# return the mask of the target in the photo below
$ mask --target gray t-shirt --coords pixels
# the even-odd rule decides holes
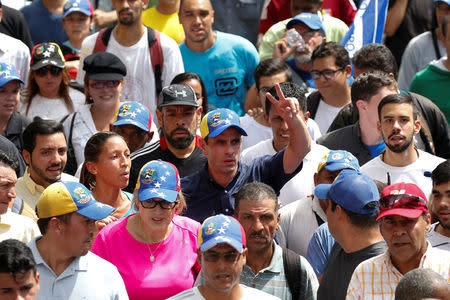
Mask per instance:
[[[345,252],[338,242],[335,243],[331,251],[329,260],[324,272],[318,291],[317,298],[318,300],[327,299],[345,299],[346,297],[347,290],[350,280],[355,269],[362,261],[378,255],[384,253],[387,247],[384,241],[380,241],[356,252],[350,253]]]
[[[435,227],[436,227],[438,223],[434,223],[426,235],[427,240],[430,242],[431,246],[444,250],[450,251],[450,238],[443,235],[435,231]]]

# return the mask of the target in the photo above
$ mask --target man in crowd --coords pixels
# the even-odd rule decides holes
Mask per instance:
[[[9,239],[0,242],[0,298],[5,299],[20,299],[33,300],[37,299],[37,295],[39,288],[39,275],[33,255],[29,247],[23,242],[13,239]]]
[[[274,242],[275,233],[279,226],[280,218],[278,211],[278,201],[274,190],[266,184],[258,182],[254,182],[244,185],[235,196],[236,206],[235,215],[243,227],[247,238],[248,251],[246,264],[241,275],[241,282],[248,286],[254,287],[283,299],[316,299],[316,293],[318,286],[316,275],[305,258],[288,250],[284,250]]]
[[[382,136],[386,146],[385,150],[378,156],[374,158],[361,167],[361,171],[373,179],[389,184],[400,182],[409,182],[417,184],[424,192],[427,196],[431,194],[432,186],[431,178],[425,176],[425,172],[431,172],[443,159],[418,149],[414,145],[414,135],[420,131],[421,124],[417,117],[417,112],[412,103],[411,97],[400,93],[389,95],[383,98],[378,106],[378,117],[379,119],[377,127]]]
[[[183,26],[186,37],[185,42],[180,45],[181,52],[186,70],[200,75],[205,84],[208,100],[208,104],[212,109],[219,108],[227,108],[236,112],[239,116],[245,114],[244,103],[246,90],[254,84],[253,72],[260,61],[255,47],[247,40],[241,37],[219,31],[212,31],[212,25],[214,21],[214,13],[210,0],[183,0],[180,5],[179,19]]]
[[[305,257],[311,237],[319,226],[328,220],[326,214],[328,204],[328,200],[316,197],[318,196],[313,193],[282,207],[280,210],[281,219],[277,237],[280,246],[285,247]],[[314,181],[314,186],[321,184],[331,184],[343,169],[351,169],[359,172],[359,166],[358,161],[350,152],[339,150],[332,150],[327,153],[317,165],[316,173],[312,176]]]
[[[182,187],[187,203],[186,215],[201,222],[208,217],[220,213],[232,215],[234,210],[234,201],[233,196],[246,182],[259,181],[270,184],[278,194],[283,185],[287,182],[301,170],[303,159],[310,150],[310,137],[302,113],[299,113],[299,104],[293,99],[284,97],[278,83],[276,87],[278,100],[268,93],[267,97],[272,101],[273,107],[285,121],[289,128],[289,144],[285,149],[272,156],[266,156],[256,160],[249,165],[239,163],[241,147],[241,136],[247,134],[240,126],[239,118],[235,112],[227,109],[218,109],[210,112],[203,117],[200,128],[202,137],[201,147],[208,161],[204,167],[192,175],[182,178]]]
[[[199,248],[197,249],[198,259],[202,267],[201,273],[203,282],[198,286],[180,293],[170,298],[170,300],[207,299],[279,299],[273,296],[250,287],[240,284],[240,278],[243,267],[246,261],[247,253],[245,232],[241,225],[235,218],[221,214],[207,218],[204,222],[199,232]],[[227,276],[220,276],[225,273]]]
[[[343,170],[332,184],[321,184],[316,187],[315,194],[319,199],[329,199],[326,212],[329,230],[337,242],[333,245],[327,265],[323,274],[318,292],[318,299],[345,299],[349,282],[356,267],[362,262],[385,251],[386,246],[380,233],[376,219],[378,215],[379,192],[375,183],[368,176],[353,170]]]
[[[38,294],[38,299],[85,299],[89,298],[118,300],[128,298],[124,283],[116,267],[110,263],[98,257],[90,252],[96,229],[95,221],[103,219],[114,211],[113,207],[96,201],[90,191],[83,184],[76,182],[65,182],[61,181],[49,185],[44,191],[36,207],[36,211],[39,218],[37,222],[43,236],[34,239],[29,245],[37,265],[37,270],[40,275],[40,290]]]
[[[449,281],[450,259],[450,252],[434,248],[428,243],[425,236],[430,226],[430,217],[427,206],[427,198],[421,189],[415,184],[401,182],[386,187],[381,193],[380,206],[380,213],[377,219],[380,224],[380,231],[388,247],[384,254],[368,259],[357,266],[352,276],[347,292],[347,299],[389,298],[393,300],[395,288],[405,273],[417,268],[431,269],[439,273],[445,280]]]
[[[159,143],[152,144],[132,154],[131,158],[132,162],[132,166],[130,172],[130,181],[127,190],[133,192],[139,172],[143,165],[152,160],[159,159],[170,162],[176,166],[182,178],[193,173],[203,167],[207,160],[199,146],[199,138],[196,134],[201,117],[202,111],[202,107],[198,105],[195,93],[190,86],[183,84],[173,84],[163,89],[158,104],[157,115],[161,130],[162,136]]]
[[[434,216],[439,221],[431,225],[430,231],[427,234],[427,239],[433,247],[435,247],[449,251],[450,251],[450,160],[448,159],[440,164],[432,171],[431,177],[433,182],[432,193],[431,209]]]
[[[70,181],[78,181],[78,179],[70,175],[63,172],[65,166],[67,161],[67,145],[62,124],[52,120],[45,120],[39,119],[29,124],[23,134],[24,144],[23,157],[28,166],[23,177],[19,178],[16,185],[17,196],[24,200],[34,211],[34,209],[44,189],[54,182],[59,180]]]
[[[395,291],[395,300],[412,300],[435,299],[440,299],[445,300],[449,299],[450,291],[450,286],[447,280],[442,277],[441,275],[430,269],[415,269],[405,274],[399,282]]]

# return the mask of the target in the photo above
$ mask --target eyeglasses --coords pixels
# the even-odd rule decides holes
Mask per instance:
[[[323,75],[325,79],[330,79],[334,77],[336,72],[342,71],[346,68],[343,67],[335,70],[333,70],[327,69],[322,71],[314,70],[313,69],[310,73],[312,77],[312,78],[316,80],[320,78],[321,75]]]
[[[203,252],[203,256],[206,261],[211,262],[217,262],[222,257],[226,260],[224,261],[231,263],[236,262],[236,261],[240,256],[242,254],[236,251],[232,251],[221,254],[217,252],[208,250],[208,251]]]
[[[312,30],[310,31],[306,31],[301,34],[302,37],[305,41],[310,39],[316,35],[317,30]]]
[[[162,208],[160,209],[165,209],[167,210],[172,209],[177,205],[178,201],[173,202],[163,201],[165,200],[160,201],[156,201],[152,199],[148,199],[150,200],[142,201],[141,204],[142,206],[147,209],[152,209],[156,207],[158,205]]]
[[[425,200],[420,197],[414,195],[406,194],[402,194],[398,195],[392,194],[394,195],[389,195],[385,196],[380,199],[380,209],[404,208],[408,209],[414,209],[418,207],[423,206],[427,207],[427,204]],[[419,204],[421,203],[422,205]]]
[[[47,66],[37,69],[35,72],[35,74],[40,77],[46,76],[49,71],[52,76],[59,76],[61,73],[63,69],[55,66]]]
[[[94,81],[89,84],[90,87],[95,89],[99,89],[105,87],[111,88],[113,87],[117,87],[120,83],[120,81],[116,80],[108,80],[106,81]]]

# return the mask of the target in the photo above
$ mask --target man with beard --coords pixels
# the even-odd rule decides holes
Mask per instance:
[[[381,134],[386,146],[385,150],[378,156],[374,158],[361,167],[361,171],[373,179],[389,184],[401,182],[415,183],[426,195],[430,195],[432,188],[432,180],[427,176],[440,163],[445,160],[418,149],[414,145],[414,135],[420,131],[421,124],[417,117],[417,112],[410,96],[403,94],[391,94],[383,98],[378,106],[378,112],[379,120],[376,125]]]
[[[281,58],[286,61],[292,71],[292,81],[301,87],[307,89],[311,92],[316,86],[310,73],[312,70],[312,53],[320,44],[326,41],[326,31],[322,21],[317,14],[307,13],[301,13],[288,22],[286,26],[286,32],[282,38],[274,44],[273,57]],[[300,34],[303,40],[303,43],[296,43],[295,46],[289,45],[288,40],[288,36],[293,33],[289,32],[296,32]],[[294,58],[288,59],[293,54]]]
[[[23,149],[22,154],[28,166],[23,176],[18,179],[15,187],[17,196],[19,197],[34,210],[37,203],[44,189],[53,183],[59,180],[70,181],[78,181],[78,179],[70,175],[63,172],[65,166],[67,161],[67,145],[62,124],[56,121],[39,119],[29,124],[24,131],[23,136]]]
[[[80,65],[82,65],[85,58],[92,53],[97,52],[101,43],[106,47],[104,51],[116,54],[125,65],[127,70],[124,87],[121,95],[122,101],[136,101],[141,103],[148,107],[152,114],[152,118],[156,121],[156,101],[158,94],[156,81],[160,82],[162,87],[168,86],[175,75],[184,71],[181,55],[177,44],[173,39],[162,33],[155,31],[155,38],[159,33],[160,39],[156,38],[156,43],[160,43],[159,50],[157,46],[152,47],[159,55],[150,54],[149,41],[149,33],[151,34],[153,29],[149,29],[142,24],[142,12],[147,6],[149,0],[138,0],[134,1],[112,0],[112,3],[116,11],[118,18],[118,24],[110,31],[104,31],[99,39],[99,32],[89,36],[83,41],[80,58]],[[77,75],[77,82],[83,85],[85,72],[80,68]],[[155,67],[156,71],[156,76],[153,68],[152,61],[157,61],[156,56],[162,56],[162,66],[159,65]],[[160,76],[158,76],[158,66],[160,67]],[[109,41],[107,38],[109,32]],[[156,131],[155,127],[152,131]]]
[[[181,84],[173,84],[163,89],[158,104],[157,115],[161,130],[161,138],[159,143],[155,143],[141,149],[131,155],[132,165],[130,172],[130,180],[126,191],[133,192],[138,176],[140,170],[144,164],[151,160],[160,159],[171,163],[177,167],[181,178],[193,173],[200,169],[206,163],[207,159],[199,147],[199,138],[196,133],[201,117],[202,111],[202,107],[198,105],[194,90],[189,85]]]
[[[96,201],[92,194],[83,184],[76,182],[65,182],[61,181],[49,185],[44,191],[36,207],[36,211],[39,218],[37,222],[43,236],[33,239],[28,245],[31,250],[37,266],[37,271],[40,275],[39,280],[40,289],[36,299],[104,299],[119,300],[128,299],[124,283],[116,267],[110,263],[90,252],[96,229],[95,221],[103,219],[114,211],[113,207]]]
[[[438,165],[433,171],[431,177],[433,182],[431,208],[433,214],[439,221],[431,225],[431,229],[427,234],[427,238],[431,245],[435,247],[450,251],[450,161],[448,158],[447,160]]]

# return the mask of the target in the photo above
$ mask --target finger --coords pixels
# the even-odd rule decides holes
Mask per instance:
[[[279,83],[277,83],[276,85],[275,83],[275,87],[276,89],[277,95],[280,101],[282,102],[286,101],[286,97],[285,99],[283,92],[282,91]]]

